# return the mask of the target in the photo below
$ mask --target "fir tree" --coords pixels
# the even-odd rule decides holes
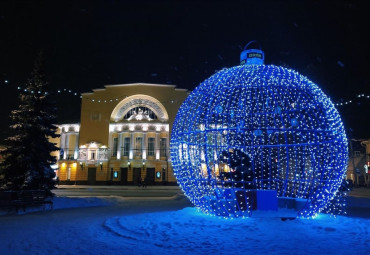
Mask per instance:
[[[56,158],[50,154],[58,149],[54,144],[49,142],[48,137],[57,138],[56,131],[57,127],[52,123],[55,123],[55,109],[49,101],[49,96],[46,90],[46,86],[45,77],[42,71],[42,58],[40,54],[37,58],[30,78],[25,89],[19,94],[19,104],[18,109],[12,111],[10,116],[13,124],[9,127],[14,135],[7,138],[8,145],[6,149],[2,154],[6,157],[3,166],[4,173],[3,188],[15,190],[32,189],[40,189],[49,191],[53,188],[55,184],[54,180],[55,174],[51,166],[56,163]]]

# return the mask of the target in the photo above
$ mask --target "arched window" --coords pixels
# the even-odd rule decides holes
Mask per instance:
[[[155,113],[150,109],[146,107],[141,106],[137,106],[132,108],[125,114],[123,119],[128,120],[153,120],[157,119],[157,117]]]
[[[130,96],[124,99],[119,103],[116,106],[112,112],[111,117],[111,121],[117,122],[121,120],[153,120],[168,121],[168,114],[166,110],[162,104],[156,99],[146,95],[138,94],[136,95]]]

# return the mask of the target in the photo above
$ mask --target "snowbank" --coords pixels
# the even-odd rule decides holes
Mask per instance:
[[[89,254],[95,255],[138,254],[168,254],[172,255],[197,254],[333,254],[359,255],[368,254],[370,247],[370,198],[349,197],[349,216],[331,217],[327,215],[321,215],[317,218],[309,220],[301,219],[283,221],[279,218],[261,218],[257,217],[242,219],[226,219],[204,215],[196,210],[183,195],[170,198],[134,198],[102,197],[98,198],[88,197],[54,197],[54,211],[37,212],[21,215],[9,215],[0,217],[0,255],[48,254],[80,255]]]
[[[53,209],[55,210],[59,209],[74,208],[88,207],[101,206],[107,206],[112,204],[113,203],[112,199],[103,198],[91,197],[54,197],[53,200]]]
[[[351,218],[347,216],[331,217],[327,215],[321,215],[317,218],[308,220],[302,219],[283,221],[279,218],[267,218],[225,219],[207,216],[199,212],[194,208],[187,208],[183,210],[143,214],[112,218],[105,221],[104,226],[118,241],[122,247],[137,247],[136,254],[368,254],[370,246],[370,219]]]

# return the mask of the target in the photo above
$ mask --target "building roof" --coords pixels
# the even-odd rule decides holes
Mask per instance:
[[[81,95],[90,95],[94,92],[100,91],[104,91],[107,89],[105,88],[120,87],[139,86],[147,86],[168,87],[173,88],[178,91],[189,91],[186,89],[177,88],[176,85],[165,84],[161,84],[143,83],[129,83],[127,84],[121,84],[109,85],[105,85],[104,88],[102,88],[92,89],[93,92],[89,92],[81,93]]]

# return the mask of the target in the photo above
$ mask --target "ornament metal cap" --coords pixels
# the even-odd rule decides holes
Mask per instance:
[[[261,45],[256,41],[250,41],[244,48],[240,55],[240,65],[263,65],[264,63],[264,53],[261,49]],[[259,47],[256,47],[253,45],[257,45]],[[251,47],[251,46],[254,46],[255,47]]]

